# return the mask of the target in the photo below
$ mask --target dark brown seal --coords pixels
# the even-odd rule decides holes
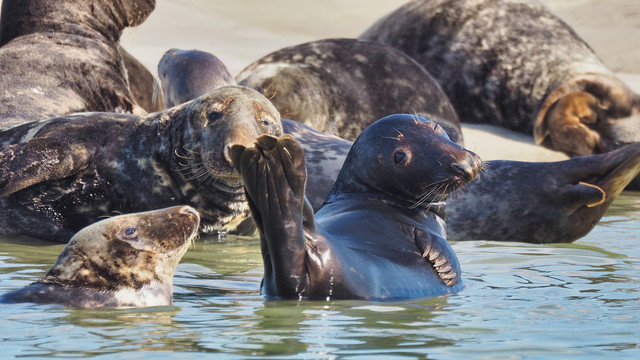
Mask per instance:
[[[282,135],[278,112],[268,100],[254,90],[238,86],[220,88],[192,101],[170,109],[140,117],[132,114],[98,113],[84,113],[34,122],[0,131],[0,234],[19,234],[65,242],[78,230],[102,217],[120,213],[138,212],[178,205],[191,205],[201,213],[204,232],[231,230],[247,216],[242,180],[229,161],[228,152],[232,144],[252,144],[260,134]]]
[[[479,172],[480,158],[449,140],[441,127],[420,117],[409,115],[393,115],[382,119],[367,127],[352,146],[326,204],[314,215],[304,195],[306,176],[303,151],[289,135],[279,138],[260,136],[255,147],[233,146],[231,156],[234,164],[243,177],[252,216],[259,229],[264,263],[263,294],[269,297],[324,299],[367,299],[386,300],[435,296],[461,289],[460,267],[455,254],[447,242],[445,225],[438,212],[440,202],[446,194],[471,180]]]
[[[223,62],[214,55],[209,53],[197,50],[191,50],[169,49],[163,56],[159,62],[157,71],[160,79],[162,88],[167,106],[171,107],[193,99],[217,88],[230,85],[235,85],[236,83]]]
[[[118,42],[124,27],[137,25],[144,21],[155,7],[155,0],[126,0],[118,1],[96,0],[79,1],[63,0],[4,0],[2,4],[0,51],[0,82],[4,91],[0,95],[0,126],[5,127],[49,117],[85,111],[144,112],[136,103],[130,89],[123,59],[118,50]]]
[[[481,122],[493,124],[534,135],[537,143],[573,156],[606,152],[626,144],[640,141],[640,96],[634,93],[604,66],[593,51],[570,27],[535,0],[485,0],[475,1],[443,0],[416,0],[408,3],[381,19],[362,34],[360,38],[390,45],[408,54],[430,72],[446,92],[463,122]]]
[[[284,118],[299,121],[318,130],[352,140],[356,138],[365,127],[382,117],[397,113],[411,113],[425,115],[443,127],[453,141],[462,143],[462,136],[457,115],[446,96],[430,74],[405,54],[380,44],[352,39],[326,39],[285,48],[267,55],[248,66],[235,78],[238,83],[258,90],[271,100]]]
[[[173,278],[176,267],[198,233],[199,215],[192,207],[182,206],[147,212],[123,215],[106,219],[86,227],[75,234],[62,251],[52,268],[39,280],[21,289],[15,290],[0,297],[0,301],[6,303],[29,302],[44,304],[54,303],[81,308],[110,308],[160,306],[172,305]]]
[[[158,81],[148,69],[141,62],[128,52],[120,45],[118,50],[123,59],[131,92],[137,104],[147,112],[154,112],[163,110],[167,108],[162,91],[161,87]]]

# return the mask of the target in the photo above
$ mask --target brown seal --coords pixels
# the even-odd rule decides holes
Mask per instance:
[[[469,1],[447,0],[414,0],[379,20],[359,37],[395,47],[412,57],[432,74],[449,97],[462,121],[490,123],[533,135],[537,143],[573,156],[606,152],[627,144],[640,141],[640,96],[618,79],[603,65],[594,52],[570,27],[536,0],[489,0]]]
[[[457,115],[446,96],[433,78],[418,64],[406,55],[392,48],[371,42],[352,39],[325,39],[282,49],[269,54],[251,64],[235,77],[238,83],[258,90],[271,100],[284,118],[299,121],[315,129],[347,139],[354,140],[366,126],[387,115],[398,113],[412,113],[425,116],[442,126],[453,141],[462,144],[462,135]]]
[[[357,139],[347,157],[325,205],[314,215],[304,195],[306,177],[304,152],[290,135],[279,138],[260,136],[254,147],[234,146],[231,150],[232,161],[242,175],[252,216],[259,230],[264,266],[262,292],[266,297],[325,299],[367,299],[386,300],[429,297],[457,291],[462,288],[460,267],[454,252],[446,241],[446,228],[439,212],[439,204],[446,194],[473,179],[480,167],[479,157],[449,140],[441,127],[421,117],[398,113],[379,120],[367,127]]]
[[[110,308],[160,306],[172,305],[173,278],[176,267],[198,233],[199,215],[192,207],[180,206],[148,212],[122,215],[106,219],[86,227],[76,233],[62,251],[54,265],[41,279],[25,287],[3,295],[0,301],[6,303],[31,302],[43,304],[55,303],[80,308]]]
[[[76,112],[89,111],[144,112],[137,104],[130,90],[124,62],[118,48],[118,42],[124,28],[142,23],[155,7],[155,0],[128,0],[118,1],[96,0],[79,1],[65,0],[3,0],[0,24],[1,31],[0,66],[0,81],[4,90],[0,97],[0,126],[6,127],[34,120]]]
[[[266,98],[254,90],[236,85],[218,89],[192,101],[167,110],[142,116],[111,113],[84,113],[32,122],[0,131],[0,234],[20,234],[62,242],[68,241],[72,234],[102,217],[120,213],[138,212],[178,205],[191,205],[202,215],[203,232],[235,230],[237,223],[248,216],[241,178],[230,162],[228,151],[232,144],[252,144],[260,134],[282,135],[279,113]]]

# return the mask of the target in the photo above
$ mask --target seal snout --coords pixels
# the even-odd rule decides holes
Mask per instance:
[[[475,153],[467,152],[464,160],[453,163],[450,167],[451,172],[457,176],[463,179],[465,183],[470,181],[474,179],[478,174],[480,170],[482,163],[480,159]]]

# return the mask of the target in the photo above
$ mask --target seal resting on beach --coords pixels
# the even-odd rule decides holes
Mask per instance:
[[[266,98],[254,90],[238,86],[221,88],[185,104],[164,111],[143,116],[109,113],[82,113],[34,122],[0,131],[0,234],[19,234],[62,242],[67,242],[73,233],[105,216],[157,209],[177,205],[191,205],[201,213],[203,232],[235,230],[237,223],[248,216],[241,178],[232,166],[228,153],[232,144],[252,145],[260,134],[280,136],[282,131],[279,113]]]
[[[444,92],[428,72],[408,56],[390,47],[372,42],[353,39],[325,39],[282,49],[269,54],[249,65],[235,77],[238,84],[254,88],[271,100],[284,118],[299,121],[317,130],[351,140],[355,139],[365,127],[384,116],[397,113],[410,113],[427,116],[443,127],[451,139],[459,144],[463,142],[459,121],[455,111]]]
[[[3,295],[0,301],[6,303],[32,302],[42,304],[55,303],[80,308],[110,308],[160,306],[172,305],[173,278],[176,267],[198,233],[199,215],[192,207],[180,206],[159,210],[118,216],[106,219],[86,227],[75,234],[62,251],[54,265],[41,279],[25,287]]]
[[[623,145],[640,141],[640,97],[606,68],[593,51],[568,25],[535,0],[484,0],[474,1],[442,0],[414,0],[379,20],[362,34],[360,38],[390,45],[406,53],[427,69],[443,88],[463,122],[489,123],[533,135],[536,143],[565,153],[571,156],[596,154],[613,150]]]
[[[266,297],[324,299],[367,299],[386,300],[435,296],[461,289],[459,262],[447,241],[444,221],[439,214],[439,206],[446,194],[473,179],[480,169],[481,162],[477,156],[451,141],[440,126],[421,117],[409,115],[392,115],[378,121],[366,128],[353,145],[325,205],[314,215],[304,195],[306,176],[304,154],[293,138],[287,135],[281,138],[260,136],[254,147],[234,146],[231,150],[232,161],[242,175],[252,216],[259,230],[264,266],[262,292]]]
[[[83,111],[99,111],[141,113],[146,112],[138,106],[131,92],[124,61],[118,49],[118,42],[124,28],[142,23],[155,7],[155,0],[126,0],[118,1],[96,0],[77,1],[65,0],[3,0],[0,24],[0,81],[3,91],[0,95],[0,126],[7,127],[26,122]]]

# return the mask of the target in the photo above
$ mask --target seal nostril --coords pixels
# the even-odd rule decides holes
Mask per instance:
[[[464,161],[452,164],[451,167],[452,171],[457,175],[461,176],[467,181],[472,180],[476,175],[476,167],[472,166],[471,163],[475,165],[475,161],[467,161],[470,159],[467,159]]]
[[[233,164],[231,159],[230,154],[231,145],[226,145],[223,150],[223,154],[225,161],[233,167]]]

